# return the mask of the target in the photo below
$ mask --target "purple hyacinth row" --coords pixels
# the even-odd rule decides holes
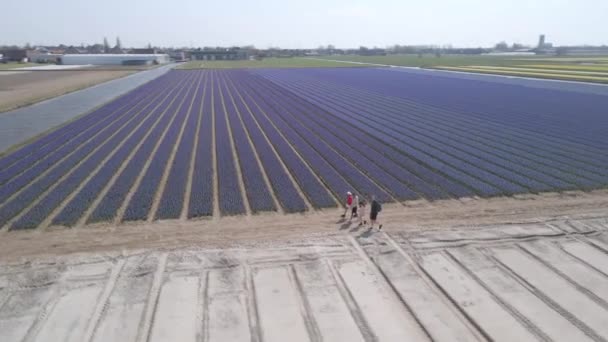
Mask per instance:
[[[231,215],[244,213],[245,209],[240,190],[235,162],[233,155],[231,142],[226,119],[226,114],[221,104],[218,75],[214,75],[213,88],[213,110],[215,117],[216,151],[217,165],[217,173],[219,188],[219,202],[220,212],[225,215]]]
[[[377,140],[373,137],[361,132],[353,131],[350,126],[348,121],[340,119],[330,115],[309,103],[297,97],[293,94],[273,84],[258,82],[260,91],[269,92],[276,98],[281,98],[289,101],[293,112],[298,114],[305,118],[318,127],[330,132],[343,141],[344,145],[349,147],[358,153],[364,156],[373,156],[374,163],[381,167],[387,172],[391,173],[391,177],[395,177],[405,184],[407,184],[417,192],[428,198],[447,198],[449,195],[437,188],[430,185],[401,165],[385,156],[389,151]],[[394,152],[391,157],[395,156]]]
[[[181,129],[187,117],[190,113],[190,103],[196,90],[196,84],[199,79],[195,79],[193,83],[184,95],[185,96],[178,97],[169,110],[169,113],[175,113],[172,121],[165,135],[152,159],[150,164],[142,180],[127,207],[123,219],[125,221],[146,220],[153,204],[153,201],[172,152],[175,145]]]
[[[374,134],[386,144],[408,156],[413,156],[424,164],[482,195],[490,195],[540,191],[596,188],[607,185],[606,170],[589,164],[581,164],[580,157],[567,158],[563,152],[557,153],[555,149],[549,150],[550,143],[542,146],[553,155],[530,155],[533,144],[544,137],[535,136],[530,138],[534,142],[529,142],[517,135],[509,137],[509,133],[518,132],[509,127],[490,126],[484,121],[484,129],[475,129],[475,125],[482,126],[478,119],[465,118],[470,125],[463,125],[463,121],[456,113],[386,96],[352,86],[336,85],[339,81],[318,80],[318,75],[326,71],[316,71],[314,77],[294,70],[289,72],[275,71],[265,71],[259,72],[283,88],[288,90],[295,96],[304,97],[309,102],[321,108],[339,120],[352,121],[357,131]],[[488,193],[486,186],[490,186],[495,190]],[[504,138],[496,141],[496,135]],[[495,129],[490,131],[486,127]]]
[[[194,166],[188,211],[188,218],[204,217],[213,215],[214,189],[214,182],[213,177],[214,173],[213,154],[213,134],[212,91],[212,80],[210,75],[206,75],[206,89],[204,93],[200,123],[198,129],[199,130],[197,147],[195,145],[194,161]]]
[[[99,195],[103,189],[127,159],[133,149],[143,138],[153,125],[162,111],[162,103],[165,93],[161,94],[156,94],[157,96],[150,104],[149,108],[151,113],[128,139],[124,143],[118,150],[103,166],[95,175],[78,193],[53,220],[52,224],[57,225],[74,226]],[[176,83],[168,85],[169,89],[176,86]]]
[[[177,99],[183,96],[187,89],[187,82],[182,82],[177,92],[168,97],[156,111],[156,115],[160,116],[160,121],[152,129],[121,173],[97,206],[93,211],[87,221],[89,223],[112,221],[125,200],[129,191],[133,185],[146,162],[150,156],[157,142],[168,125],[175,112],[175,103]]]
[[[184,199],[194,145],[194,138],[196,133],[198,121],[200,116],[204,85],[202,73],[199,77],[193,96],[191,111],[186,122],[182,138],[180,142],[168,177],[166,186],[160,200],[159,206],[155,216],[156,219],[175,219],[180,217],[183,206]],[[190,102],[185,104],[190,106]]]
[[[330,194],[308,169],[304,163],[298,158],[296,154],[290,146],[288,141],[283,138],[273,126],[266,116],[261,115],[255,104],[265,102],[263,98],[257,97],[256,101],[244,101],[249,102],[252,112],[260,126],[295,179],[302,189],[302,190],[313,206],[317,208],[332,207],[336,205]],[[233,83],[244,85],[248,74],[244,73],[231,73],[230,77],[235,79]],[[238,101],[237,106],[246,119],[249,120],[249,113],[247,108],[242,101]],[[235,89],[234,92],[244,96]],[[245,97],[250,99],[249,94]]]
[[[247,115],[244,107],[238,106],[239,113],[233,101],[240,103],[232,94],[226,86],[225,81],[218,79],[222,83],[220,88],[223,96],[223,106],[225,106],[240,166],[244,184],[245,190],[250,206],[252,212],[267,211],[275,211],[276,209],[268,188],[265,182],[252,147],[248,140],[247,133],[240,120],[239,114],[243,116]]]

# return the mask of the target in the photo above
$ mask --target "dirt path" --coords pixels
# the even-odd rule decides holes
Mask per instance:
[[[0,232],[0,261],[84,252],[102,252],[132,250],[147,248],[169,248],[187,246],[222,247],[270,244],[275,241],[297,240],[312,236],[327,236],[349,234],[359,235],[365,231],[338,219],[340,213],[337,209],[300,214],[282,215],[274,213],[216,219],[182,221],[178,220],[118,225],[95,225],[71,229],[53,228],[46,230]],[[456,227],[466,227],[472,229],[487,224],[506,224],[548,221],[567,218],[582,218],[608,216],[608,190],[599,190],[591,192],[552,193],[505,198],[450,200],[431,202],[408,202],[405,207],[399,204],[385,204],[380,217],[387,231],[418,230],[451,230]]]

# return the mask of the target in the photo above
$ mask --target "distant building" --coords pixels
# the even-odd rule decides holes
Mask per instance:
[[[213,50],[196,50],[191,52],[191,58],[194,60],[247,60],[249,56],[248,51],[243,49],[215,49]]]
[[[156,54],[158,53],[157,49],[153,48],[134,48],[129,51],[130,54]]]
[[[71,65],[137,65],[160,64],[170,63],[169,55],[165,54],[66,54],[59,58],[58,64]]]
[[[37,49],[35,50],[28,50],[27,55],[28,61],[35,63],[48,63],[57,64],[58,60],[64,54],[56,54],[48,52],[48,50],[44,49]]]
[[[25,49],[3,49],[5,50],[0,50],[0,55],[2,55],[4,61],[15,61],[20,62],[27,61],[27,50]]]
[[[72,46],[71,46],[66,49],[65,48],[64,54],[86,54],[87,52],[87,50],[86,49],[82,49]]]
[[[172,51],[168,53],[171,59],[176,61],[179,62],[186,61],[186,55],[184,51]]]

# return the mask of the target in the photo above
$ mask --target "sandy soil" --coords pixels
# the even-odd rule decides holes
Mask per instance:
[[[6,72],[0,72],[0,112],[6,111],[34,103],[94,85],[100,83],[129,75],[135,71],[129,70],[101,71],[71,71],[28,71],[18,72],[14,71]]]
[[[193,341],[257,341],[272,342],[349,341],[434,341],[438,342],[499,341],[607,341],[608,333],[605,317],[608,313],[608,222],[605,218],[556,220],[548,224],[484,225],[473,231],[464,227],[447,231],[392,231],[357,236],[342,234],[247,248],[210,249],[205,247],[148,250],[135,252],[91,253],[0,265],[0,341]]]
[[[84,252],[97,252],[134,250],[146,248],[172,248],[194,246],[207,248],[264,245],[278,241],[296,240],[313,236],[325,236],[350,234],[359,235],[366,230],[339,218],[342,210],[334,209],[300,214],[283,215],[279,214],[265,214],[192,221],[181,220],[111,226],[89,226],[71,229],[53,227],[43,230],[0,232],[0,260],[7,261]],[[450,200],[431,202],[422,201],[410,202],[405,205],[386,203],[380,216],[386,231],[392,231],[465,228],[472,229],[489,224],[525,223],[551,221],[555,219],[600,217],[608,215],[608,190],[599,190],[591,192],[550,193],[503,198]]]

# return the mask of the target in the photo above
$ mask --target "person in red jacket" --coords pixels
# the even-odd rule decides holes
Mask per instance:
[[[351,210],[351,206],[353,205],[353,196],[351,192],[347,192],[346,203],[345,210],[344,214],[341,215],[342,218],[345,218],[346,214]]]

